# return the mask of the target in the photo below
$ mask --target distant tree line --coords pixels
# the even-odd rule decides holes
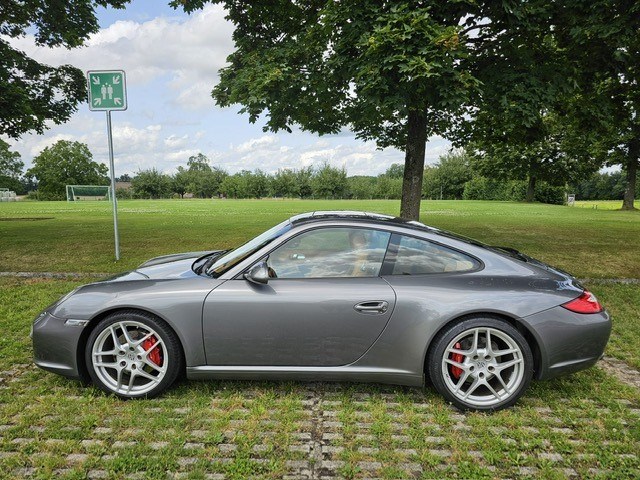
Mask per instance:
[[[124,173],[118,180],[131,183],[131,188],[120,188],[116,193],[119,198],[148,198],[152,199],[191,196],[198,198],[212,198],[219,197],[240,199],[273,197],[339,199],[400,199],[402,195],[403,164],[393,164],[382,174],[375,176],[347,176],[346,168],[336,168],[327,163],[295,169],[281,169],[271,175],[259,169],[253,171],[245,170],[232,174],[217,166],[213,166],[204,154],[200,153],[189,158],[185,166],[179,166],[175,174],[169,175],[154,168],[139,171],[133,176]],[[546,176],[536,182],[532,197],[530,178],[516,170],[505,169],[503,160],[495,160],[486,153],[469,149],[453,151],[440,157],[438,162],[425,168],[421,197],[425,199],[451,199],[519,201],[530,200],[546,203],[563,204],[567,193],[575,193],[578,200],[619,200],[624,197],[627,180],[625,171],[572,174],[566,175]],[[32,167],[23,174],[24,165],[19,154],[10,150],[8,144],[0,139],[0,187],[9,188],[19,194],[30,192],[30,198],[44,200],[64,200],[66,185],[109,185],[106,166],[93,161],[91,152],[84,143],[61,140],[45,149],[34,158]]]

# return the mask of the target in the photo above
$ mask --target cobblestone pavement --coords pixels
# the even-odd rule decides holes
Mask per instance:
[[[516,408],[491,415],[462,413],[447,405],[430,390],[380,386],[325,383],[274,384],[242,382],[186,382],[167,395],[156,400],[123,402],[24,364],[0,373],[0,473],[0,477],[121,478],[273,478],[318,479],[351,478],[521,478],[640,478],[640,398],[637,389],[621,385],[596,368],[549,387],[542,381]],[[621,366],[609,359],[601,365],[609,373]]]
[[[611,375],[615,376],[621,382],[640,389],[640,372],[622,361],[606,355],[597,365]]]

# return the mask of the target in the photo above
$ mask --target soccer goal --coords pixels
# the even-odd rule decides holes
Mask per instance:
[[[67,201],[105,200],[111,200],[111,187],[102,185],[66,185],[66,191]]]

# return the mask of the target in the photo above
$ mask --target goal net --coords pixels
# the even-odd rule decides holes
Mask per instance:
[[[111,200],[111,187],[102,185],[66,185],[66,191],[67,201],[103,200]]]

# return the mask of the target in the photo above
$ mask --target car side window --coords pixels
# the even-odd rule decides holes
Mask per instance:
[[[390,237],[390,233],[366,228],[350,228],[332,227],[311,230],[292,238],[269,254],[267,261],[271,278],[291,279],[295,278],[360,277],[374,277],[379,275]]]
[[[453,272],[462,272],[475,270],[480,267],[480,263],[472,257],[447,247],[425,240],[398,234],[393,241],[397,250],[394,256],[395,260],[391,275],[414,275]]]

